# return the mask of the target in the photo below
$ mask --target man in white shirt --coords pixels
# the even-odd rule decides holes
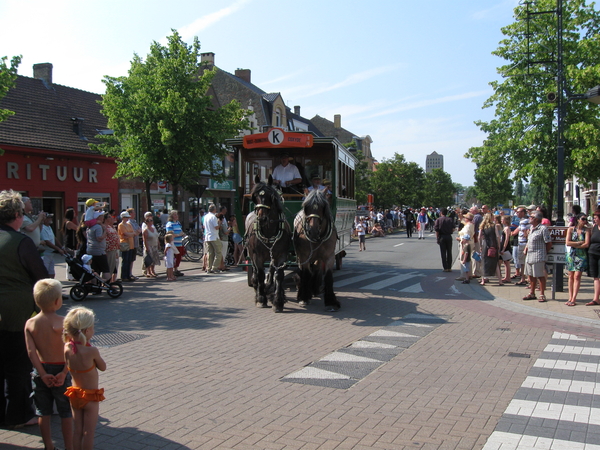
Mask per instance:
[[[215,214],[216,210],[216,205],[210,204],[208,210],[209,212],[204,216],[205,242],[207,244],[208,256],[207,268],[209,273],[216,273],[221,272],[218,270],[221,260],[221,242],[219,238],[219,230],[220,224]]]
[[[289,163],[289,153],[283,152],[280,156],[281,164],[275,168],[272,175],[274,183],[280,187],[284,193],[298,193],[293,186],[302,183],[302,177],[298,169],[295,165]]]
[[[22,200],[24,204],[24,208],[23,223],[20,229],[20,231],[28,236],[33,240],[36,247],[39,246],[41,238],[40,239],[41,227],[46,217],[46,213],[42,212],[39,213],[36,219],[33,219],[32,212],[33,212],[33,208],[31,200],[29,197],[23,197]]]
[[[53,214],[49,214],[45,216],[40,235],[40,245],[39,249],[44,251],[42,258],[49,274],[50,278],[55,278],[55,264],[53,254],[56,251],[59,255],[64,255],[64,251],[56,245],[56,241],[54,233],[51,227],[53,220]]]

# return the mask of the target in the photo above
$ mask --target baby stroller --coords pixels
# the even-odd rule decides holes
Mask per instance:
[[[68,264],[71,275],[77,280],[77,284],[72,287],[70,291],[70,297],[75,301],[81,301],[85,299],[89,293],[100,293],[105,289],[111,298],[117,298],[121,296],[123,292],[123,288],[122,284],[118,282],[112,283],[108,283],[98,276],[93,273],[88,272],[84,266],[83,262],[79,259],[68,254],[65,255],[66,264]],[[96,282],[88,283],[93,280]],[[83,255],[85,257],[90,255]]]

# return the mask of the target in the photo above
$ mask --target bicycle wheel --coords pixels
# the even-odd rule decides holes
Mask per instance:
[[[191,241],[186,242],[185,247],[186,252],[184,256],[187,260],[193,262],[197,262],[201,260],[204,254],[203,251],[203,242],[193,241],[189,240]]]

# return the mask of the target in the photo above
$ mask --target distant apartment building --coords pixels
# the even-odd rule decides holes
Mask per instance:
[[[434,152],[426,156],[426,173],[432,172],[432,170],[437,169],[442,169],[442,171],[444,167],[443,164],[443,155],[441,155],[434,151]]]

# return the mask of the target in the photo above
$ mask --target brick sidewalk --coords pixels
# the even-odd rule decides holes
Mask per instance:
[[[505,301],[493,299],[494,289],[475,286],[451,299],[431,298],[388,292],[380,295],[338,290],[344,306],[338,314],[324,313],[320,300],[304,309],[290,302],[283,315],[254,307],[253,292],[245,282],[224,283],[216,276],[199,275],[198,264],[184,263],[184,278],[174,283],[144,279],[127,285],[124,295],[116,301],[98,297],[82,302],[96,311],[98,338],[115,337],[118,345],[100,349],[109,369],[99,377],[108,399],[101,404],[95,449],[111,449],[481,449],[531,368],[551,338],[555,325],[575,326],[587,333],[598,332],[590,318],[574,316],[592,310],[583,306],[554,311],[562,302],[524,305],[552,315],[539,318],[510,308],[519,307],[517,286],[496,288]],[[282,382],[282,378],[415,312],[447,318],[446,322],[347,389]],[[15,431],[0,431],[1,449],[42,448],[37,428]],[[57,418],[53,419],[53,431],[58,447],[62,446]],[[532,355],[531,359],[508,357],[508,353]]]

